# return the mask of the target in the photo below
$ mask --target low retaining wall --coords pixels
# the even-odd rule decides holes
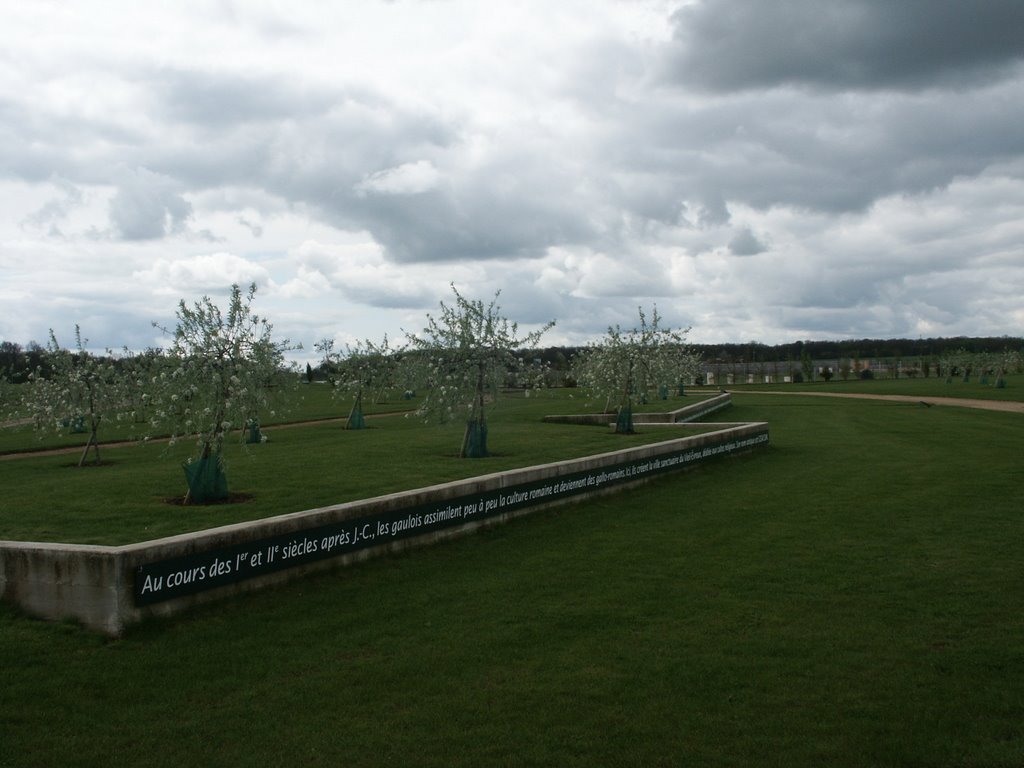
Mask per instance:
[[[731,406],[731,394],[726,391],[715,396],[699,400],[691,404],[672,411],[659,413],[633,413],[633,423],[646,425],[655,424],[677,424],[689,422],[704,417],[721,409]],[[551,415],[543,417],[543,421],[550,423],[563,423],[601,426],[616,425],[616,414],[604,413],[600,414],[588,413],[586,414],[560,415]]]
[[[767,423],[724,424],[716,431],[577,459],[497,473],[409,491],[119,547],[0,541],[0,596],[45,619],[72,619],[113,636],[149,616],[175,614],[193,605],[415,545],[427,544],[557,504],[617,490],[669,471],[678,471],[715,457],[748,451],[769,442]]]

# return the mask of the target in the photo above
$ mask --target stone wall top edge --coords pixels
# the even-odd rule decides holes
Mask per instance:
[[[119,547],[104,545],[74,544],[54,542],[43,542],[8,540],[0,540],[0,550],[17,550],[25,552],[72,552],[80,554],[108,554],[117,551]]]

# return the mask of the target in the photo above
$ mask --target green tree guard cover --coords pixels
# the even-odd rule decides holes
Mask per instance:
[[[360,391],[354,402],[347,421],[346,429],[366,429],[365,419],[362,411],[361,404],[362,395]]]
[[[248,434],[246,441],[247,444],[258,444],[263,442],[263,437],[258,420],[254,419],[251,419],[247,422]]]
[[[615,432],[618,434],[632,434],[635,432],[633,423],[631,406],[624,406],[619,411],[617,416]]]
[[[226,477],[220,457],[213,454],[193,461],[182,463],[189,489],[187,498],[189,502],[203,504],[228,498],[228,490]]]
[[[463,443],[462,458],[483,458],[489,456],[487,445],[487,425],[485,421],[481,419],[472,419],[467,422]]]

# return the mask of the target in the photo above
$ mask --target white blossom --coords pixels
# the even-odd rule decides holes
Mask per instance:
[[[483,301],[465,299],[452,284],[455,301],[451,306],[440,303],[440,317],[427,316],[427,326],[421,335],[407,334],[412,352],[406,356],[409,376],[425,392],[417,412],[426,420],[444,423],[453,419],[457,413],[466,415],[467,430],[463,440],[462,455],[466,455],[471,426],[486,424],[485,403],[494,400],[499,388],[529,375],[530,366],[525,365],[517,352],[522,349],[535,347],[543,334],[554,325],[553,321],[522,337],[518,336],[518,325],[502,316],[497,302],[500,292],[486,306]]]
[[[620,412],[631,409],[635,397],[645,398],[650,390],[662,386],[673,386],[693,375],[699,368],[699,357],[685,346],[685,337],[690,329],[675,330],[661,326],[661,318],[655,306],[649,318],[640,307],[638,327],[624,331],[618,326],[610,327],[603,338],[577,355],[573,365],[574,376],[581,387],[606,398],[606,411],[614,403]],[[632,430],[631,422],[623,429]]]
[[[173,337],[167,353],[152,362],[160,371],[149,378],[155,383],[149,396],[156,407],[152,411],[152,429],[170,433],[173,439],[187,434],[196,440],[200,457],[221,453],[225,436],[237,424],[243,424],[268,408],[273,393],[282,391],[291,379],[284,362],[284,352],[292,348],[287,341],[277,342],[272,339],[272,324],[252,312],[251,306],[256,290],[253,284],[245,295],[236,284],[232,288],[228,309],[224,312],[206,296],[192,306],[180,301],[177,314],[178,324],[173,331],[160,328]]]
[[[79,463],[83,464],[90,449],[94,450],[97,464],[99,460],[99,429],[105,419],[118,417],[128,402],[129,377],[110,361],[88,353],[85,348],[87,341],[82,339],[80,329],[75,327],[75,350],[60,347],[52,330],[44,359],[44,366],[30,374],[23,401],[23,408],[32,416],[37,429],[60,432],[69,427],[79,427],[90,434]],[[113,360],[113,353],[107,349],[106,356]]]

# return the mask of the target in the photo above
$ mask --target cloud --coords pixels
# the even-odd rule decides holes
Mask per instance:
[[[360,337],[416,325],[456,281],[466,294],[486,298],[501,288],[503,304],[517,320],[558,320],[557,336],[580,341],[652,304],[703,339],[779,341],[825,334],[1019,332],[1024,207],[1024,70],[1020,11],[1008,1],[755,0],[516,3],[498,10],[464,0],[290,7],[285,24],[271,2],[178,7],[86,2],[63,10],[44,3],[12,5],[0,34],[8,52],[0,92],[0,285],[5,305],[0,333],[42,339],[48,327],[88,319],[115,334],[134,315],[145,330],[154,313],[167,317],[180,296],[221,295],[232,282],[261,284],[260,299],[294,338],[305,328]],[[104,306],[119,308],[117,322],[100,321]]]
[[[742,256],[749,256],[758,254],[767,250],[767,248],[753,233],[749,227],[741,227],[736,233],[730,241],[728,246],[729,250],[733,255]]]
[[[396,309],[428,307],[437,291],[463,270],[457,268],[443,276],[428,267],[396,265],[385,258],[382,248],[373,242],[326,243],[308,239],[290,253],[290,261],[297,265],[299,274],[305,282],[328,287],[345,295],[350,301],[375,307]]]
[[[431,162],[425,159],[376,172],[363,179],[355,186],[357,193],[370,193],[394,195],[414,195],[429,191],[437,187],[442,179],[441,175]]]
[[[779,0],[768,4],[755,0],[718,0],[684,5],[673,14],[674,33],[668,65],[671,77],[683,84],[713,91],[735,91],[791,85],[832,90],[916,89],[934,87],[960,87],[982,84],[1008,76],[1024,57],[1024,17],[1016,0],[967,3],[957,0]]]
[[[635,254],[628,258],[583,248],[568,249],[553,249],[545,260],[545,265],[536,281],[538,287],[581,299],[607,299],[626,298],[632,303],[634,297],[667,295],[673,291],[666,263],[651,255]]]
[[[115,230],[121,238],[128,240],[149,240],[182,233],[192,215],[192,205],[180,195],[181,184],[170,177],[152,172],[144,167],[121,173],[117,191],[110,203],[110,220]]]
[[[241,215],[236,217],[237,223],[246,228],[251,232],[254,237],[258,238],[262,236],[263,232],[263,226],[257,223],[249,221],[246,217]]]
[[[182,68],[163,68],[140,75],[145,80],[154,109],[165,119],[175,123],[189,124],[206,133],[239,125],[272,123],[282,120],[301,120],[326,114],[337,103],[344,100],[344,94],[335,89],[311,86],[277,74],[258,76],[246,73],[216,72]]]
[[[253,283],[264,286],[268,281],[269,275],[266,269],[243,258],[229,253],[219,252],[174,260],[161,258],[155,261],[149,269],[136,271],[132,277],[149,286],[154,293],[168,295],[193,294],[207,292],[219,293],[234,284],[245,285]]]
[[[55,179],[53,183],[64,196],[48,200],[44,205],[24,218],[21,222],[23,226],[45,229],[48,235],[55,237],[64,237],[61,227],[71,212],[83,205],[84,201],[84,194],[80,188],[64,179]]]
[[[311,269],[301,264],[298,268],[296,276],[277,288],[276,292],[279,296],[289,299],[296,299],[311,298],[323,295],[331,290],[331,283],[323,273],[316,269]]]

